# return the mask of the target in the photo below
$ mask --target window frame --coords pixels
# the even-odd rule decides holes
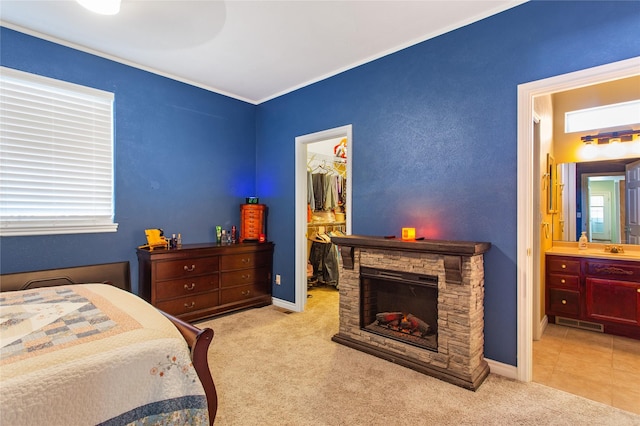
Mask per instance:
[[[0,236],[48,235],[117,232],[118,225],[115,221],[115,192],[114,93],[0,66],[0,166],[7,169],[0,171]],[[32,160],[16,168],[18,158],[27,158],[29,152],[37,152],[38,161],[42,161],[43,173],[34,173],[35,168]],[[52,179],[48,167],[63,162],[69,162],[65,170],[69,177]],[[68,137],[62,134],[60,122],[65,121],[65,131],[82,121],[92,124],[100,122],[99,130],[95,130],[88,125],[73,127],[74,134]],[[65,108],[65,120],[58,118],[63,108],[55,102],[62,100],[74,102],[77,98],[79,105],[75,109]],[[40,104],[32,109],[30,105],[22,105],[22,99],[42,100],[50,97],[54,105]],[[51,196],[50,184],[62,189],[58,200]],[[46,145],[54,153],[47,158],[39,147]],[[80,184],[81,188],[76,195],[70,196],[70,187]],[[18,182],[21,167],[28,183]],[[60,155],[66,148],[69,159],[60,160]],[[62,209],[60,200],[66,200],[70,207]],[[28,129],[33,135],[20,132]],[[72,197],[80,201],[68,202]],[[98,170],[89,172],[81,169]],[[66,121],[66,117],[71,117],[71,121]],[[21,116],[29,117],[22,121]],[[13,204],[7,203],[12,198]],[[83,158],[80,153],[88,155]]]

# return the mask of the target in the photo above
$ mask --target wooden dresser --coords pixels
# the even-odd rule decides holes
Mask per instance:
[[[221,244],[212,243],[184,245],[180,248],[167,250],[163,249],[148,250],[138,248],[137,253],[139,264],[139,295],[159,309],[187,321],[192,321],[248,307],[264,306],[271,303],[271,288],[272,262],[274,246],[271,242],[259,243]]]
[[[546,312],[550,321],[568,325],[574,325],[632,338],[640,339],[640,262],[627,260],[595,258],[584,256],[562,256],[546,254]]]
[[[266,234],[265,225],[266,221],[267,209],[266,205],[262,204],[242,204],[240,207],[240,216],[241,220],[240,231],[240,242],[244,242],[245,240],[254,241],[258,241],[261,234]]]

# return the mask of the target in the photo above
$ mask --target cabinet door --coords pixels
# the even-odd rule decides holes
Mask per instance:
[[[586,314],[590,319],[597,320],[608,321],[631,325],[640,325],[640,284],[631,282],[593,278],[586,278]]]

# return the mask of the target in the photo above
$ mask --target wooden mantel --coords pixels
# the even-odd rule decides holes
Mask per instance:
[[[462,276],[462,257],[470,257],[483,254],[491,248],[491,243],[487,242],[454,241],[438,240],[404,240],[392,238],[364,236],[350,235],[352,236],[331,237],[332,242],[341,247],[342,264],[345,269],[354,269],[354,248],[389,250],[409,252],[418,252],[439,255],[443,255],[447,282],[461,284]]]
[[[488,251],[491,247],[491,243],[487,242],[456,241],[438,240],[403,240],[395,238],[350,235],[348,236],[337,236],[331,237],[333,243],[340,246],[364,248],[393,249],[407,251],[429,252],[435,254],[466,256],[472,256],[482,254]]]

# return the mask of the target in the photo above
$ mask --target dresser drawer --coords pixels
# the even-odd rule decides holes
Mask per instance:
[[[219,291],[217,290],[207,293],[183,297],[166,301],[160,301],[155,304],[157,308],[169,314],[176,316],[187,314],[200,310],[210,309],[210,308],[218,305]]]
[[[575,275],[552,274],[548,274],[547,286],[556,287],[561,287],[575,290],[579,290],[580,280],[579,276]]]
[[[262,268],[239,270],[231,272],[225,272],[221,273],[221,287],[227,287],[246,284],[257,283],[270,283],[270,274],[268,268],[262,266]]]
[[[192,278],[188,278],[158,282],[156,286],[156,296],[157,300],[161,300],[209,292],[218,288],[219,286],[219,278],[218,274],[211,274],[213,275],[196,276]]]
[[[253,268],[264,266],[268,266],[270,255],[269,253],[257,253],[253,252],[251,253],[247,253],[224,256],[221,261],[221,270],[225,271],[230,270]]]
[[[578,275],[580,272],[580,260],[576,259],[570,259],[562,257],[548,256],[547,259],[547,272],[558,272],[568,274],[574,274]]]
[[[270,295],[267,284],[254,283],[252,284],[230,288],[222,288],[220,291],[220,304],[223,305],[259,297]]]
[[[263,211],[249,210],[247,211],[243,211],[242,214],[242,219],[245,221],[257,221],[262,222],[263,216]]]
[[[211,274],[218,271],[219,256],[210,256],[208,257],[200,257],[160,262],[156,262],[156,279],[163,280],[187,277],[199,275]]]
[[[548,305],[547,314],[560,315],[565,314],[574,317],[578,316],[580,311],[579,306],[580,300],[578,292],[569,290],[553,288],[548,288]]]

